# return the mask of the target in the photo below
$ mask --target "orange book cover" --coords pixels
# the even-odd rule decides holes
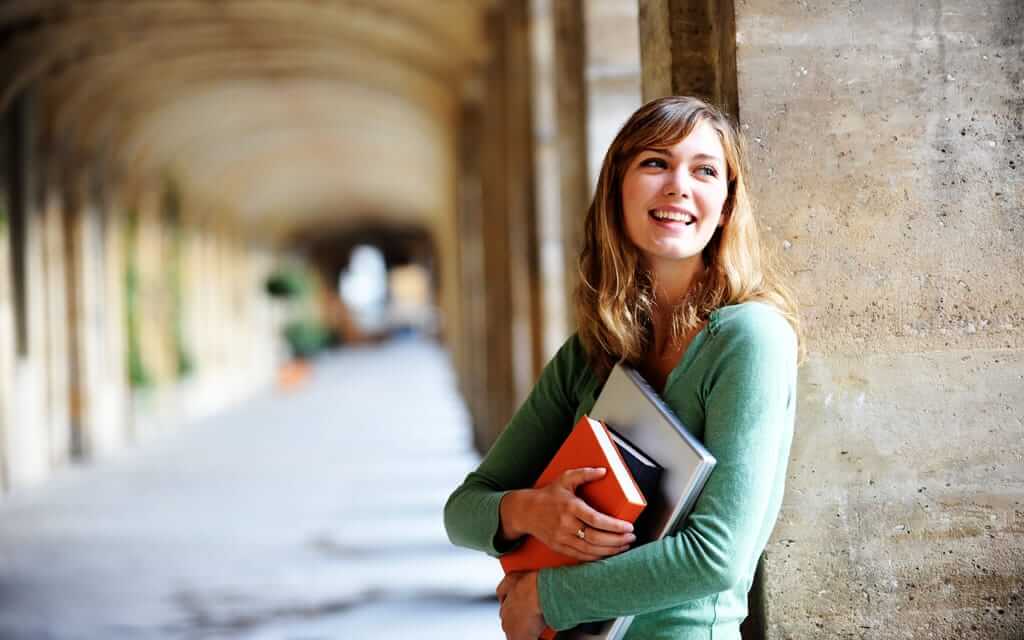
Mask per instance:
[[[582,485],[578,490],[579,497],[596,510],[619,519],[634,522],[646,506],[646,501],[604,424],[583,415],[536,482],[533,488],[542,488],[558,478],[565,470],[589,467],[608,469],[602,478]],[[577,564],[579,560],[556,552],[532,536],[528,536],[519,548],[502,556],[500,561],[506,573]],[[542,640],[553,640],[555,631],[549,627],[541,635]]]
[[[548,485],[566,470],[587,467],[600,467],[609,470],[602,478],[582,485],[578,490],[578,495],[589,505],[596,510],[622,520],[634,522],[646,505],[643,495],[626,466],[618,449],[605,426],[599,421],[583,416],[535,483],[533,488],[541,488]],[[499,558],[506,573],[575,564],[580,561],[554,551],[532,536],[528,536],[519,548]]]

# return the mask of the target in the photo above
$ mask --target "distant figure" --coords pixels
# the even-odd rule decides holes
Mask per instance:
[[[800,327],[795,302],[763,260],[760,242],[745,185],[741,136],[720,111],[692,97],[666,97],[649,102],[632,115],[608,149],[586,220],[576,300],[578,329],[547,365],[532,392],[477,469],[454,491],[445,508],[445,523],[452,542],[498,555],[513,549],[526,534],[584,562],[580,565],[509,574],[498,586],[502,626],[509,640],[534,640],[547,625],[561,631],[587,621],[636,616],[626,638],[689,640],[738,639],[756,566],[779,513],[794,422]],[[632,549],[632,525],[596,512],[574,494],[577,487],[603,476],[604,470],[570,469],[554,483],[538,491],[530,488],[581,415],[589,412],[611,368],[622,358],[638,369],[718,462],[692,512],[677,534]]]
[[[388,274],[385,260],[380,250],[376,247],[368,245],[359,245],[352,250],[348,267],[339,277],[339,291],[341,299],[349,309],[360,332],[364,334],[379,334],[385,330],[385,312],[388,295]]]

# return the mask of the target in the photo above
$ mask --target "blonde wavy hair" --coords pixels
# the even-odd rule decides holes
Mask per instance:
[[[718,132],[725,155],[728,177],[728,194],[723,207],[723,225],[717,229],[703,252],[705,275],[672,312],[671,338],[677,346],[684,337],[703,323],[716,308],[751,301],[760,301],[775,307],[795,329],[800,347],[799,359],[803,360],[803,343],[796,300],[781,280],[762,247],[745,182],[744,141],[728,118],[714,107],[694,97],[672,96],[651,100],[632,115],[614,139],[605,156],[593,200],[586,214],[583,245],[578,263],[580,279],[575,296],[578,333],[594,371],[603,378],[620,358],[636,364],[651,347],[654,300],[654,283],[641,258],[641,253],[626,235],[622,201],[622,186],[626,171],[637,154],[648,148],[668,148],[687,136],[699,124],[706,121]]]

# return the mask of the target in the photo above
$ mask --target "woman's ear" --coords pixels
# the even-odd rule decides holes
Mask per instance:
[[[733,206],[734,195],[730,193],[722,207],[722,212],[717,225],[719,228],[724,227],[731,217]]]

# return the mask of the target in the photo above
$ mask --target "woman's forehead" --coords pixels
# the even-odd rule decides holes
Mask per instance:
[[[651,151],[670,154],[683,150],[689,151],[700,150],[703,154],[710,155],[725,159],[726,155],[722,134],[709,122],[702,120],[694,125],[689,131],[677,131],[673,136],[665,135],[641,141],[631,155],[645,151]]]

